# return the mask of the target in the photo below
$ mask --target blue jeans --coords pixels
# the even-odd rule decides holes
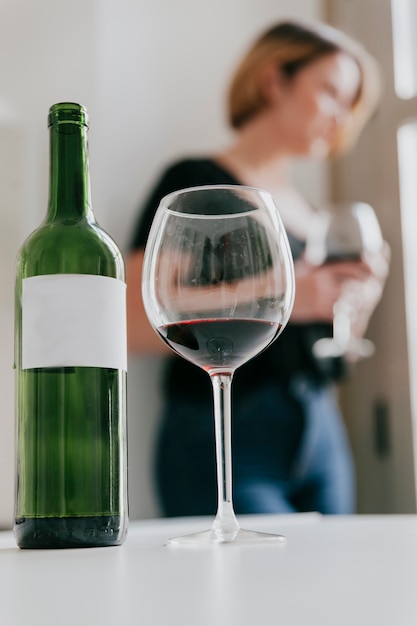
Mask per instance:
[[[353,463],[342,419],[331,387],[318,386],[306,378],[300,377],[288,385],[270,380],[245,393],[235,394],[232,405],[233,488],[234,507],[237,514],[272,513],[303,511],[318,511],[325,514],[345,514],[353,512],[355,499]],[[157,485],[163,513],[168,516],[199,515],[215,515],[217,505],[213,409],[209,386],[206,399],[171,399],[166,405],[157,449],[156,462]]]

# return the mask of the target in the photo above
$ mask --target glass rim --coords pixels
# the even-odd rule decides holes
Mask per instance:
[[[178,211],[169,207],[172,198],[181,196],[187,193],[203,191],[208,191],[215,190],[219,191],[223,190],[228,191],[242,191],[255,193],[261,197],[265,196],[269,202],[272,202],[278,212],[276,205],[270,192],[258,187],[238,184],[215,184],[211,185],[204,185],[192,186],[176,190],[167,194],[160,200],[158,209],[162,209],[172,214],[197,219],[205,219],[210,218],[215,219],[240,216],[252,213],[266,207],[254,206],[254,209],[238,212],[213,214],[193,213],[187,213]]]

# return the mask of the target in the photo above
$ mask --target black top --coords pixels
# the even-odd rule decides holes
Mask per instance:
[[[238,369],[234,377],[233,389],[239,393],[267,377],[289,382],[296,374],[303,374],[321,384],[340,378],[344,372],[343,360],[334,358],[316,359],[312,353],[312,345],[318,338],[331,335],[331,325],[323,323],[313,323],[301,324],[289,323],[278,339],[262,353]],[[226,184],[241,184],[238,180],[211,159],[194,158],[179,161],[168,167],[162,175],[151,193],[141,213],[132,241],[132,248],[140,248],[145,246],[150,227],[156,210],[162,197],[174,191],[192,186]],[[172,395],[194,394],[199,395],[208,384],[208,376],[203,370],[181,358],[175,356],[168,360],[166,371],[166,389]],[[305,242],[299,240],[287,232],[294,260],[303,253]]]

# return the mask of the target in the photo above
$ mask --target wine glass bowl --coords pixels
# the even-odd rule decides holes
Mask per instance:
[[[289,318],[294,300],[294,275],[292,257],[284,227],[271,196],[262,190],[234,185],[191,187],[171,194],[162,200],[154,218],[145,251],[142,285],[143,302],[150,322],[163,341],[179,355],[207,372],[212,382],[214,398],[218,494],[218,512],[211,530],[201,534],[170,540],[174,543],[193,544],[256,540],[280,540],[280,536],[241,530],[233,512],[232,496],[230,422],[231,418],[230,387],[234,371],[263,350],[280,335]]]
[[[362,202],[344,202],[322,209],[314,216],[307,241],[305,256],[307,261],[314,265],[347,261],[364,261],[372,265],[373,255],[379,254],[383,246],[383,239],[379,223],[374,210],[369,204]],[[365,338],[354,338],[352,331],[352,317],[354,313],[354,306],[347,296],[343,296],[334,304],[333,337],[324,337],[315,342],[313,346],[313,353],[317,358],[339,357],[349,354],[351,358],[365,358],[373,355],[375,350],[374,343]]]

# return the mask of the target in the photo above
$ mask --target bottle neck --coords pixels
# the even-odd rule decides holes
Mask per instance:
[[[60,221],[77,221],[81,220],[94,221],[91,203],[87,136],[87,127],[82,124],[67,121],[60,123],[54,123],[50,128],[50,184],[47,222]]]

